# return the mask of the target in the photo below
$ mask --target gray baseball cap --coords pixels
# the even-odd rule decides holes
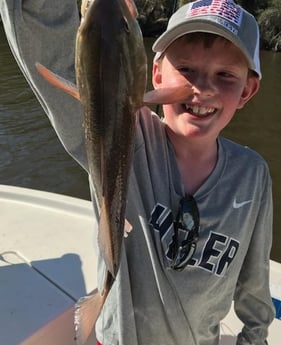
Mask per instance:
[[[168,48],[168,46],[178,38],[186,34],[196,32],[205,32],[215,34],[223,37],[230,41],[240,49],[245,56],[249,64],[249,68],[257,73],[261,80],[261,75],[259,53],[259,27],[254,17],[240,6],[231,0],[199,0],[187,4],[179,8],[171,17],[166,30],[154,43],[152,49],[156,54],[155,59],[159,58],[164,51]]]

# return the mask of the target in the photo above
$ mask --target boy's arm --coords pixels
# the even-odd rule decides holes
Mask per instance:
[[[85,168],[87,168],[83,129],[82,124],[82,111],[80,103],[77,100],[48,84],[37,71],[34,63],[39,62],[54,72],[75,83],[74,61],[76,32],[79,24],[79,18],[76,0],[66,0],[62,1],[54,0],[0,0],[0,12],[7,38],[14,56],[20,68],[51,122],[66,150]]]
[[[259,215],[251,241],[239,278],[234,299],[236,314],[244,324],[242,331],[238,336],[237,345],[267,345],[266,339],[268,334],[268,328],[274,318],[274,310],[269,288],[269,269],[270,253],[272,237],[272,204],[271,181],[268,173],[267,180],[264,184],[264,197],[260,206]]]

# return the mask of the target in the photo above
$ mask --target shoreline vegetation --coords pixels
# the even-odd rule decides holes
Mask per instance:
[[[281,51],[281,0],[237,0],[236,2],[242,6],[255,16],[259,24],[261,37],[260,42],[260,48],[264,50]],[[168,20],[176,8],[192,1],[186,0],[134,0],[138,10],[139,14],[138,20],[144,37],[157,37],[165,30]],[[81,0],[77,0],[77,3],[80,9],[81,4]]]

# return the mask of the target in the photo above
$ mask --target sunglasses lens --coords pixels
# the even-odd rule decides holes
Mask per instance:
[[[199,227],[199,213],[197,205],[195,199],[191,196],[190,195],[183,198],[180,203],[181,206],[179,211],[179,215],[178,217],[181,222],[183,227],[188,231],[190,231],[198,227]]]
[[[178,271],[180,271],[186,267],[190,260],[192,258],[196,248],[196,243],[193,243],[187,246],[181,247],[178,248],[178,250],[177,255],[174,260],[172,268]]]
[[[173,238],[172,251],[173,253],[172,268],[179,271],[185,268],[188,263],[193,256],[196,249],[196,245],[198,240],[199,224],[199,213],[197,205],[195,199],[191,196],[187,195],[180,202],[180,206],[178,214],[177,219],[174,225],[175,233]]]

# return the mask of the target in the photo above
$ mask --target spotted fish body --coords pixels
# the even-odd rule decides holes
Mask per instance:
[[[119,267],[122,243],[124,235],[126,200],[129,176],[133,152],[136,122],[136,111],[142,106],[146,85],[146,55],[141,32],[136,17],[135,6],[132,0],[95,0],[90,5],[86,12],[78,31],[76,43],[76,59],[75,64],[77,85],[84,112],[85,141],[90,175],[100,214],[98,239],[99,247],[107,269],[105,283],[102,291],[94,296],[89,296],[77,305],[76,318],[77,337],[79,344],[83,344],[96,320],[103,304],[117,274]]]
[[[76,63],[75,61],[77,85],[84,111],[84,120],[86,147],[90,174],[100,212],[99,239],[99,245],[108,270],[114,278],[117,274],[120,258],[121,246],[124,230],[126,199],[129,171],[131,164],[135,133],[136,111],[141,107],[146,86],[146,56],[141,32],[133,10],[134,2],[127,0],[95,0],[90,5],[78,31],[76,45]]]

